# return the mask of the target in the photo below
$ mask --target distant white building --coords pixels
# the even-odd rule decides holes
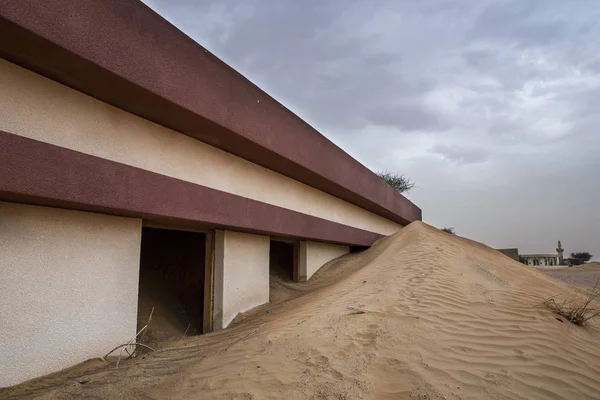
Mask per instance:
[[[555,267],[564,265],[564,261],[563,254],[564,250],[561,245],[561,241],[558,241],[557,254],[519,254],[519,261],[527,265],[535,267]]]
[[[557,254],[530,254],[526,255],[520,255],[520,261],[525,264],[531,266],[538,266],[542,267],[547,266],[556,266],[560,265],[559,258]]]

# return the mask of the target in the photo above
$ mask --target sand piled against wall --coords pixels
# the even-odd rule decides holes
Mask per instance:
[[[575,298],[581,295],[562,283],[510,259],[481,244],[444,233],[417,221],[363,253],[341,258],[351,273],[337,275],[337,280],[321,285],[313,291],[262,310],[230,329],[213,334],[172,342],[159,352],[126,362],[118,370],[95,363],[86,364],[47,378],[27,383],[2,394],[67,398],[85,396],[100,398],[153,399],[223,398],[228,399],[373,399],[547,399],[600,399],[600,333],[597,325],[583,328],[559,320],[541,304],[545,297],[557,295]],[[60,386],[86,376],[91,383]],[[369,311],[361,314],[347,310],[349,304]],[[329,265],[336,273],[341,270]]]

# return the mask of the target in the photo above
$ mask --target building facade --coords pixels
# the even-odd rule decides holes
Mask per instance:
[[[324,263],[349,252],[351,247],[365,247],[421,217],[421,210],[325,137],[139,1],[8,0],[0,4],[0,324],[3,333],[0,338],[0,386],[10,386],[100,355],[134,337],[140,313],[147,312],[138,301],[153,276],[161,276],[194,306],[200,333],[225,328],[240,313],[269,301],[269,273],[275,251],[288,259],[290,274],[296,282],[309,279]]]
[[[537,267],[553,267],[560,266],[559,258],[557,254],[528,254],[526,255],[519,255],[520,262],[527,265]]]
[[[543,268],[554,268],[564,266],[565,264],[563,254],[565,252],[559,239],[555,254],[519,254],[518,248],[500,249],[497,250],[516,261],[518,261],[529,266]]]
[[[533,254],[519,255],[519,261],[527,265],[531,266],[544,268],[553,267],[559,267],[565,265],[563,253],[564,253],[560,239],[557,244],[556,254]]]

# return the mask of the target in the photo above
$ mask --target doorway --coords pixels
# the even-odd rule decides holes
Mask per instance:
[[[290,296],[290,291],[293,291],[295,287],[294,283],[298,281],[298,242],[294,241],[271,239],[270,243],[269,262],[270,303],[277,303],[282,301]]]
[[[204,304],[206,272],[206,249],[207,233],[143,227],[141,244],[138,313],[138,330],[147,324],[152,311],[152,319],[145,333],[146,341],[163,341],[203,333]]]

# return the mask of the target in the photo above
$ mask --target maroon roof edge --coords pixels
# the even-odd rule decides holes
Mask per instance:
[[[406,198],[395,191],[374,174],[294,114],[139,1],[135,0],[104,1],[90,0],[5,0],[0,3],[0,56],[112,105],[190,136],[295,179],[402,224],[421,219],[421,210]]]
[[[0,200],[96,212],[114,215],[141,218],[176,228],[211,229],[229,229],[254,233],[363,246],[369,246],[382,235],[203,186],[39,141],[0,131]]]

